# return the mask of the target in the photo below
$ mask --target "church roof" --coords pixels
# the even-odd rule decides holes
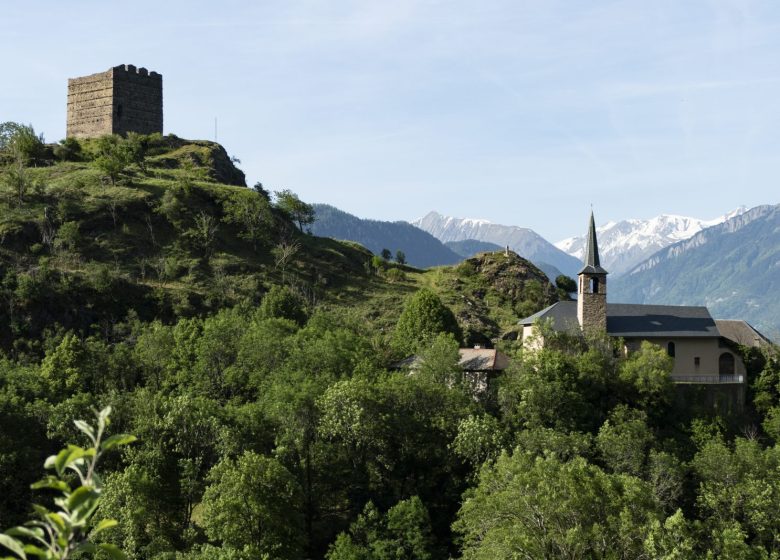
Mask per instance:
[[[628,338],[665,338],[688,337],[721,337],[717,326],[706,307],[653,305],[627,304],[611,304],[607,303],[607,333],[611,336],[618,336]],[[530,325],[537,320],[551,320],[555,331],[579,331],[579,324],[577,318],[577,301],[567,301],[557,303],[539,312],[520,321],[520,325]]]
[[[745,321],[741,320],[716,320],[717,327],[722,336],[740,345],[752,347],[764,347],[770,345],[771,341]]]
[[[584,262],[584,266],[578,274],[607,274],[606,270],[600,266],[600,261],[599,257],[597,240],[595,222],[593,212],[591,212],[587,237],[586,242],[586,249]]]

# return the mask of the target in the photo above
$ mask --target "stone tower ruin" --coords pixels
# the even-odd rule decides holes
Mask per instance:
[[[108,134],[125,134],[129,132],[148,134],[163,131],[162,76],[156,72],[130,65],[120,65],[103,72],[68,80],[67,121],[67,137],[83,138],[100,136]]]

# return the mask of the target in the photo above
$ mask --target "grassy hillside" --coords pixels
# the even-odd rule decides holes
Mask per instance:
[[[495,338],[511,328],[518,316],[557,297],[551,286],[536,275],[536,268],[517,257],[491,257],[521,264],[514,282],[495,283],[483,274],[481,260],[471,259],[456,267],[426,271],[379,262],[361,245],[301,233],[265,191],[246,188],[241,174],[218,143],[157,136],[119,140],[91,140],[71,145],[67,152],[50,148],[22,169],[23,189],[14,184],[13,162],[6,162],[0,206],[0,268],[2,303],[0,310],[0,346],[10,349],[19,338],[34,339],[45,330],[57,328],[107,332],[131,313],[143,320],[174,318],[205,314],[225,306],[257,304],[271,285],[287,284],[311,305],[347,306],[387,331],[392,328],[407,296],[424,284],[437,290],[460,317],[469,342]],[[104,161],[127,149],[132,153],[113,176]]]
[[[112,410],[110,433],[99,452],[133,434],[135,442],[100,461],[101,492],[80,488],[53,505],[72,518],[95,512],[117,525],[97,538],[135,558],[155,560],[346,558],[393,557],[442,559],[562,556],[554,551],[579,550],[581,557],[667,557],[682,549],[684,558],[770,557],[780,522],[767,492],[777,495],[778,446],[780,409],[777,355],[750,357],[754,408],[734,416],[727,406],[699,406],[697,390],[675,396],[666,351],[647,345],[627,356],[599,337],[550,336],[543,351],[525,355],[480,391],[481,376],[458,375],[456,345],[448,337],[424,338],[441,331],[465,333],[465,343],[496,341],[511,349],[515,321],[562,297],[539,269],[514,253],[484,252],[455,265],[422,270],[386,261],[357,244],[320,238],[298,231],[309,223],[310,207],[287,190],[272,197],[259,186],[250,190],[224,150],[216,144],[158,137],[109,138],[8,153],[0,129],[0,270],[0,529],[29,520],[32,503],[51,503],[51,489],[68,490],[52,477],[42,491],[32,490],[43,460],[70,442],[84,445],[88,410]],[[389,366],[411,350],[423,357],[416,375],[405,375]],[[33,532],[16,530],[0,542],[18,551]],[[77,460],[78,448],[68,447],[55,466]],[[53,539],[69,529],[47,514]],[[754,516],[731,516],[731,503],[743,503]],[[524,523],[530,510],[540,513],[543,523]],[[751,472],[747,485],[723,484],[743,478]]]

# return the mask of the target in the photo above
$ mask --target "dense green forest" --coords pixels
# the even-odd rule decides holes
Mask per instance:
[[[110,434],[133,434],[137,440],[101,455],[96,519],[111,519],[94,539],[108,546],[80,557],[112,557],[118,549],[131,559],[346,559],[647,558],[780,558],[780,364],[774,349],[744,351],[752,382],[745,410],[713,409],[696,390],[682,392],[670,382],[670,357],[652,344],[627,357],[607,338],[547,333],[544,350],[523,353],[511,329],[518,319],[568,296],[533,265],[513,254],[491,253],[427,272],[389,261],[357,245],[308,235],[312,208],[287,189],[248,188],[221,145],[153,135],[44,144],[31,128],[7,123],[0,128],[2,179],[0,210],[0,525],[5,530],[33,518],[33,504],[52,506],[60,482],[33,491],[46,458],[70,443],[88,447],[90,412],[111,406]],[[480,393],[457,367],[459,344],[493,342],[512,357],[512,366]],[[395,370],[391,364],[415,352],[423,359],[415,373]]]

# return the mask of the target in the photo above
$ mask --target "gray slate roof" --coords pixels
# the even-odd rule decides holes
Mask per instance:
[[[595,221],[593,212],[591,212],[586,242],[586,249],[584,263],[584,267],[580,270],[579,274],[607,274],[606,270],[600,266],[600,260],[598,250]]]
[[[720,335],[716,324],[705,307],[626,304],[607,304],[607,331],[610,336],[652,338],[695,337],[719,337]],[[580,329],[577,319],[577,301],[571,302],[559,302],[535,314],[520,321],[520,325],[530,325],[536,320],[551,319],[555,329],[561,331],[571,331]]]

